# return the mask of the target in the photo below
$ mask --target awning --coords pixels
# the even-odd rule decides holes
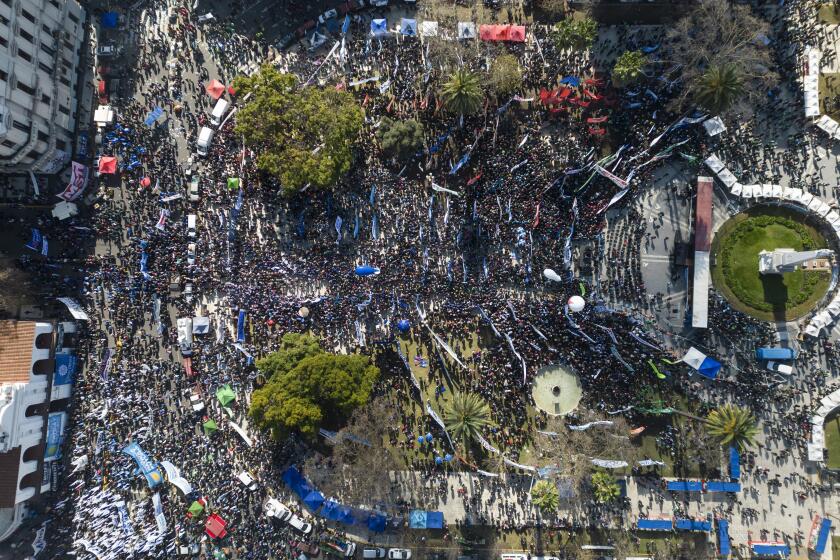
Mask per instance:
[[[669,481],[667,484],[667,491],[690,492],[701,492],[703,488],[702,481]]]
[[[225,384],[220,387],[216,390],[216,395],[219,401],[223,407],[227,407],[230,403],[236,399],[236,395],[229,385]]]
[[[728,556],[731,552],[730,540],[728,530],[728,521],[721,519],[718,522],[718,527],[719,551],[722,556]]]
[[[226,89],[224,85],[219,80],[213,79],[207,84],[206,89],[207,93],[214,99],[218,99],[225,93]]]
[[[205,533],[212,538],[223,538],[226,534],[226,528],[227,522],[217,514],[214,513],[209,516],[205,524]]]
[[[736,480],[740,479],[740,454],[738,450],[734,447],[729,447],[729,466],[730,478]]]
[[[116,173],[117,165],[117,158],[110,156],[102,156],[99,161],[99,167],[98,169],[100,174],[112,174]]]
[[[832,524],[830,519],[823,519],[820,526],[817,541],[814,549],[816,553],[823,554],[825,550],[830,534],[830,530]]]
[[[641,530],[664,531],[669,531],[673,530],[673,522],[669,519],[639,519],[637,522],[637,529]]]
[[[692,346],[683,357],[682,361],[696,370],[702,375],[711,379],[715,379],[722,366],[719,362],[709,357]]]
[[[787,558],[790,554],[790,547],[783,543],[752,543],[752,554],[760,556],[765,556],[779,558]]]
[[[472,39],[476,38],[476,25],[472,22],[458,22],[457,26],[458,34],[458,39]]]
[[[675,525],[677,530],[696,531],[700,531],[711,532],[711,523],[707,521],[699,521],[691,519],[677,519]]]
[[[378,19],[372,19],[370,27],[371,34],[375,36],[380,36],[388,34],[387,25],[387,20],[384,18],[380,18]]]

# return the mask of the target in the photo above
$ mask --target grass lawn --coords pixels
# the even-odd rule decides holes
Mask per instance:
[[[818,13],[818,22],[824,24],[840,24],[840,11],[838,11],[832,3],[821,4]]]
[[[801,215],[780,209],[762,208],[740,214],[731,219],[717,232],[713,246],[715,265],[712,270],[714,284],[736,308],[764,320],[793,320],[810,311],[824,295],[830,282],[830,272],[807,272],[799,270],[781,275],[761,275],[758,271],[758,256],[760,251],[780,248],[805,249],[807,241],[815,248],[827,246],[825,240],[815,229],[803,224]],[[768,215],[789,219],[802,227],[798,230],[788,224],[778,223],[763,224],[759,222]]]
[[[825,444],[828,451],[827,467],[831,469],[840,469],[840,413],[835,413],[826,419],[825,428]]]

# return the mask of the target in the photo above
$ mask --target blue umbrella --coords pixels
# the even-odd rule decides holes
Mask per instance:
[[[425,441],[423,436],[419,436],[417,439],[418,443],[421,444]]]
[[[405,319],[398,321],[397,326],[398,330],[403,333],[407,332],[410,328],[410,324],[409,320]]]
[[[447,462],[451,462],[453,458],[454,457],[450,454],[448,453],[444,456],[444,460]]]
[[[365,277],[373,275],[377,275],[380,273],[380,269],[367,264],[363,265],[355,267],[355,274],[359,276]]]
[[[431,433],[427,433],[425,437],[426,442],[431,442],[433,441],[433,437]]]
[[[436,456],[435,459],[435,464],[438,465],[442,464],[444,459],[439,456]]]

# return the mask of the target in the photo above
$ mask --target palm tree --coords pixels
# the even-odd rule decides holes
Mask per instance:
[[[447,425],[446,428],[456,439],[460,439],[466,452],[472,442],[477,440],[482,428],[493,425],[490,415],[490,408],[476,393],[454,393],[451,401],[444,412],[444,420]]]
[[[549,480],[540,480],[535,483],[531,490],[531,499],[533,504],[542,512],[552,512],[557,510],[559,506],[559,492],[557,486]]]
[[[727,110],[744,92],[744,86],[741,74],[736,66],[732,64],[727,64],[722,66],[714,66],[709,68],[698,81],[695,89],[694,98],[697,103],[711,112],[718,114]]]
[[[706,428],[708,433],[719,440],[720,444],[732,446],[742,451],[754,443],[754,438],[758,431],[754,415],[748,410],[728,404],[719,407],[709,413],[706,422]]]
[[[446,108],[451,112],[463,115],[474,113],[481,105],[483,95],[482,92],[480,79],[477,75],[465,69],[461,68],[452,73],[447,81],[443,86],[440,93]]]
[[[591,481],[593,488],[593,493],[597,502],[602,503],[607,503],[617,498],[620,493],[620,488],[615,479],[610,473],[603,471],[597,471],[591,475]]]

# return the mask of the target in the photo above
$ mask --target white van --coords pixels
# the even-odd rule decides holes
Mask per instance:
[[[522,553],[506,553],[500,555],[500,560],[528,560],[528,554]]]
[[[766,368],[770,371],[777,372],[786,375],[791,375],[793,372],[793,367],[790,365],[774,361],[768,361]]]
[[[211,124],[218,127],[229,106],[229,102],[222,98],[220,98],[216,103],[212,111],[211,116]]]
[[[197,218],[195,214],[189,214],[187,217],[187,233],[190,238],[196,238],[196,222]]]
[[[206,156],[209,151],[214,133],[214,130],[208,127],[202,127],[199,133],[197,141],[197,153],[202,156]]]
[[[237,475],[238,480],[250,491],[255,491],[258,487],[257,483],[249,472],[243,471]]]

